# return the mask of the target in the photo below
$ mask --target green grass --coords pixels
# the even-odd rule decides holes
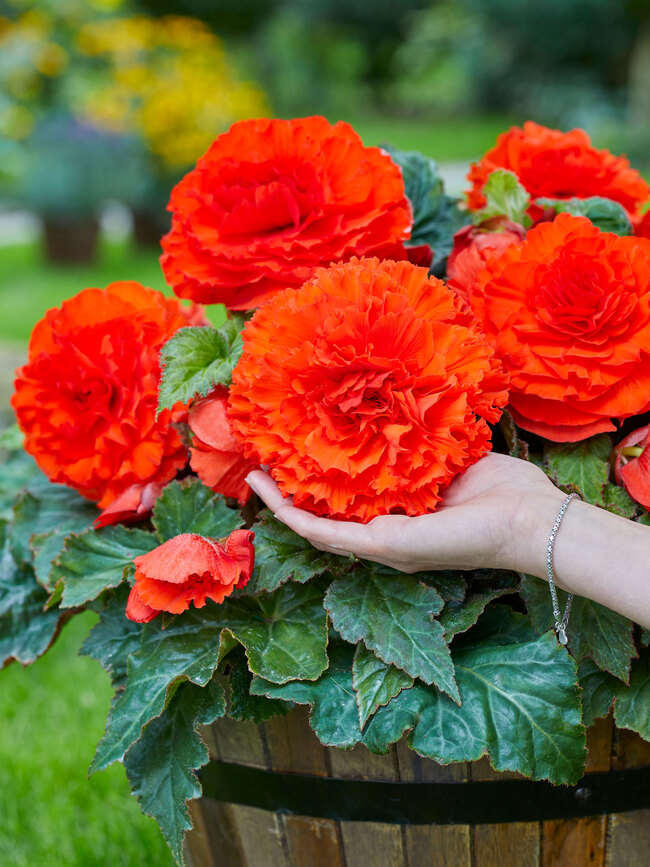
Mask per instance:
[[[171,867],[173,860],[154,821],[142,815],[134,798],[130,795],[123,767],[119,764],[87,780],[86,771],[103,730],[112,692],[108,678],[95,661],[75,655],[96,616],[87,612],[68,623],[54,648],[27,670],[14,664],[0,674],[0,863],[5,867],[137,867]]]
[[[371,118],[355,121],[353,125],[367,145],[375,145],[387,143],[406,150],[418,150],[439,161],[469,161],[478,157],[495,144],[496,136],[517,121],[505,116],[487,116],[485,117],[464,117],[425,122],[417,119]]]

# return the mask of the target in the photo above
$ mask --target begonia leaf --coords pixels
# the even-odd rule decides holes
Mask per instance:
[[[514,611],[506,604],[490,604],[474,626],[460,636],[454,643],[454,647],[499,646],[514,644],[521,644],[536,640],[538,634],[534,628],[529,617],[519,612]]]
[[[176,618],[164,628],[159,618],[146,625],[142,631],[140,649],[128,657],[126,686],[112,708],[105,735],[100,742],[91,766],[91,772],[103,769],[115,761],[121,761],[133,743],[140,739],[144,725],[160,715],[181,681],[188,680],[204,687],[211,678],[220,658],[220,636],[223,625],[217,605],[209,604],[204,610],[193,609]]]
[[[56,634],[60,619],[60,613],[46,610],[47,593],[37,582],[30,564],[16,562],[11,550],[7,526],[3,522],[0,555],[0,669],[11,660],[16,660],[23,664],[28,664],[34,661],[46,651]]]
[[[576,665],[566,650],[558,644],[553,633],[549,632],[533,641],[515,645],[477,646],[456,651],[453,655],[462,703],[460,707],[440,692],[417,683],[410,689],[404,690],[385,707],[379,708],[368,724],[362,739],[372,751],[381,752],[408,730],[407,744],[415,751],[440,763],[474,761],[487,754],[495,770],[517,772],[534,779],[548,779],[555,783],[575,784],[583,773],[586,750],[584,728],[581,723]]]
[[[650,629],[642,628],[640,638],[640,642],[642,646],[647,647],[650,643]]]
[[[590,727],[599,718],[606,716],[610,709],[617,691],[621,686],[621,681],[601,669],[589,658],[582,660],[578,667],[579,682],[582,688],[581,701],[583,712],[583,721],[586,727]]]
[[[130,588],[126,583],[116,589],[114,593],[108,594],[99,613],[99,619],[81,646],[80,655],[85,655],[97,660],[108,673],[114,686],[122,686],[126,680],[128,657],[139,650],[144,626],[130,620],[124,615]]]
[[[643,650],[640,658],[632,664],[629,686],[618,686],[614,715],[616,725],[620,728],[626,728],[635,731],[646,741],[650,741],[650,650]]]
[[[439,620],[445,632],[445,636],[448,642],[457,634],[465,632],[475,624],[489,603],[499,597],[511,591],[509,587],[487,587],[486,589],[471,593],[460,603],[453,601],[447,602],[439,616]]]
[[[229,598],[222,606],[222,623],[245,648],[250,670],[268,680],[280,683],[294,679],[315,680],[327,666],[327,617],[323,605],[323,587],[319,582],[313,581],[303,585],[291,583],[282,586],[274,592],[253,597]]]
[[[452,249],[454,233],[471,221],[470,216],[458,207],[458,200],[445,194],[444,185],[435,160],[415,151],[403,151],[395,147],[384,145],[392,160],[400,166],[404,180],[406,195],[413,207],[413,225],[410,239],[406,242],[408,246],[429,245],[434,252],[434,261],[437,266],[447,258]]]
[[[282,684],[274,684],[260,677],[254,677],[250,687],[252,695],[262,695],[311,706],[310,723],[319,740],[325,745],[346,748],[352,747],[362,739],[358,712],[352,678],[353,648],[348,644],[336,642],[329,649],[329,668],[315,681],[293,681]]]
[[[127,528],[117,524],[96,530],[91,529],[79,534],[73,534],[67,537],[62,550],[52,566],[50,578],[52,586],[61,580],[63,587],[61,608],[76,607],[94,599],[106,589],[118,586],[133,566],[133,561],[136,556],[147,553],[157,546],[158,541],[154,534],[138,528]]]
[[[458,571],[445,570],[437,572],[424,572],[418,573],[418,578],[428,585],[434,588],[445,602],[453,601],[458,602],[462,602],[465,597],[467,590],[467,580],[465,575],[470,573],[465,573]],[[402,574],[395,570],[391,570],[391,574]],[[376,568],[375,571],[380,572]]]
[[[278,715],[284,715],[292,709],[293,703],[275,699],[270,699],[263,696],[251,695],[250,688],[253,676],[249,670],[243,648],[238,648],[228,655],[227,666],[229,672],[230,698],[228,714],[231,718],[241,721],[250,720],[257,724]]]
[[[639,506],[628,494],[624,489],[614,484],[608,483],[604,489],[604,505],[606,509],[616,514],[629,519],[634,518],[639,510]]]
[[[53,587],[50,577],[51,563],[61,551],[66,536],[71,533],[79,532],[91,527],[98,513],[96,506],[83,498],[75,491],[68,487],[52,483],[40,474],[32,479],[28,489],[19,496],[14,506],[14,516],[12,534],[12,549],[18,560],[32,561],[37,579],[47,590]]]
[[[321,552],[265,510],[262,514],[262,519],[251,528],[254,532],[255,562],[253,574],[249,582],[241,592],[247,595],[254,595],[260,592],[271,592],[289,580],[300,583],[305,582],[328,571],[350,565],[340,558]]]
[[[540,198],[535,201],[540,207],[553,209],[556,214],[564,212],[577,216],[585,216],[601,231],[614,233],[621,236],[633,235],[634,231],[628,215],[621,203],[602,197],[594,196],[586,198],[554,199],[550,198]]]
[[[330,615],[334,627],[345,641],[355,644],[361,641],[387,664],[394,664],[412,676],[434,684],[458,700],[458,692],[454,677],[453,665],[441,624],[433,618],[443,607],[443,600],[434,588],[420,582],[416,576],[406,575],[387,577],[368,569],[355,571],[336,580],[330,585],[325,598],[325,606]]]
[[[2,470],[0,474],[0,519],[10,520],[13,514],[12,507],[17,497],[30,481],[42,475],[32,457],[23,451],[13,451],[2,462]]]
[[[199,481],[194,479],[174,481],[167,485],[155,504],[152,521],[161,541],[166,541],[180,534],[191,533],[219,539],[226,537],[234,530],[242,526],[243,521],[240,512],[227,506],[222,496],[213,492]]]
[[[352,672],[360,725],[362,729],[371,715],[381,706],[386,704],[402,690],[413,685],[413,678],[397,667],[385,663],[360,642],[355,649]]]
[[[160,714],[180,680],[189,680],[200,685],[206,685],[223,656],[220,645],[223,635],[229,642],[229,632],[245,647],[251,670],[272,681],[282,682],[293,678],[316,679],[327,666],[327,617],[322,607],[323,589],[312,582],[306,585],[285,585],[273,594],[227,601],[219,606],[209,601],[204,608],[188,610],[165,625],[159,617],[143,629],[140,650],[128,658],[126,688],[114,706],[105,735],[100,743],[91,770],[99,770],[122,758],[133,742],[139,739],[144,725]]]
[[[606,434],[601,434],[577,443],[550,445],[545,450],[545,462],[552,480],[560,486],[576,486],[586,501],[596,505],[604,505],[604,490],[609,478],[609,465],[608,460],[612,449],[610,437]]]
[[[128,781],[143,813],[154,818],[158,823],[177,863],[184,865],[183,846],[184,833],[192,827],[187,807],[187,802],[201,796],[202,791],[196,771],[210,760],[208,751],[198,731],[198,726],[208,724],[225,714],[225,700],[223,687],[212,679],[204,688],[190,682],[181,684],[163,713],[147,725],[140,740],[128,751],[124,762]]]
[[[190,326],[179,329],[162,347],[160,355],[163,368],[159,392],[158,409],[171,408],[178,402],[187,403],[197,396],[205,396],[217,385],[229,386],[232,378],[232,372],[238,361],[242,351],[241,325],[238,320],[229,319],[218,329],[202,326]]]
[[[579,662],[586,657],[591,659],[603,670],[626,682],[628,682],[631,660],[638,655],[634,644],[632,622],[627,618],[587,598],[575,596],[571,608],[567,632],[571,654]],[[548,586],[545,581],[529,576],[523,576],[521,586],[521,592],[536,630],[541,634],[553,626],[554,620]],[[564,611],[567,593],[558,590],[560,611]]]
[[[514,172],[504,169],[498,169],[491,172],[482,191],[486,201],[485,206],[474,214],[474,223],[479,224],[493,217],[504,216],[513,222],[522,225],[526,224],[526,212],[530,199],[529,193],[521,183]]]

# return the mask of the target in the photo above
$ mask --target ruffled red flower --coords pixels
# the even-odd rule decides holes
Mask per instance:
[[[636,222],[635,227],[635,234],[639,237],[650,239],[650,208]]]
[[[498,230],[473,226],[466,226],[454,235],[454,246],[447,262],[447,286],[459,294],[464,300],[468,300],[479,273],[491,257],[498,256],[512,244],[520,243],[525,237],[526,233],[523,227],[509,221],[500,221]]]
[[[615,475],[617,483],[623,486],[631,498],[650,511],[650,424],[634,431],[622,440],[615,450]]]
[[[234,372],[230,400],[231,425],[249,457],[267,466],[284,493],[293,495],[295,504],[321,515],[367,521],[377,515],[390,513],[421,514],[434,509],[446,484],[491,448],[488,421],[496,422],[507,399],[507,378],[466,308],[440,280],[428,277],[428,270],[407,263],[364,259],[319,270],[300,290],[284,292],[259,309],[243,330],[244,352]]]
[[[187,419],[193,435],[190,464],[201,480],[203,484],[224,496],[236,498],[242,507],[253,493],[245,481],[247,475],[259,465],[245,458],[241,446],[232,433],[227,413],[228,391],[225,387],[217,387],[211,394],[192,405]]]
[[[135,558],[135,581],[127,601],[126,617],[136,622],[147,623],[164,610],[175,615],[186,611],[192,603],[197,608],[204,607],[208,598],[219,604],[238,587],[245,586],[252,573],[254,562],[253,532],[246,530],[234,530],[223,544],[214,539],[194,534],[182,534],[167,541],[150,552]]]
[[[169,481],[186,462],[187,452],[171,423],[183,417],[187,408],[179,404],[173,411],[165,410],[156,418],[158,387],[160,376],[159,349],[178,328],[203,321],[202,311],[185,309],[176,301],[134,282],[115,282],[105,289],[89,288],[47,313],[32,331],[27,365],[17,370],[12,404],[20,427],[25,435],[25,447],[51,481],[69,485],[104,509],[129,487]]]
[[[254,120],[235,123],[227,133],[220,135],[191,172],[173,190],[169,207],[173,214],[172,229],[163,239],[161,263],[168,282],[179,296],[207,303],[223,303],[236,310],[255,308],[280,289],[299,286],[320,266],[365,254],[405,259],[402,243],[410,234],[412,215],[399,167],[381,149],[366,147],[350,125],[340,122],[333,126],[322,116],[290,120]]]
[[[468,206],[473,210],[483,207],[486,201],[482,191],[491,172],[497,169],[507,169],[513,171],[533,198],[546,197],[561,199],[599,196],[613,199],[633,213],[650,198],[650,188],[638,172],[631,168],[628,160],[622,156],[616,156],[606,149],[596,150],[585,130],[577,129],[564,133],[527,120],[523,128],[513,127],[499,136],[495,146],[485,154],[481,160],[471,166],[468,179],[473,185],[468,194]]]
[[[119,523],[137,523],[146,519],[152,512],[156,501],[163,491],[164,484],[157,482],[150,482],[146,484],[134,484],[118,495],[99,515],[92,524],[97,528]]]
[[[523,428],[555,441],[577,441],[600,432],[615,430],[612,418],[622,419],[650,409],[650,241],[601,232],[587,218],[561,214],[552,222],[546,222],[529,231],[523,244],[510,246],[501,256],[489,259],[479,274],[469,302],[511,375],[510,401],[513,418]]]

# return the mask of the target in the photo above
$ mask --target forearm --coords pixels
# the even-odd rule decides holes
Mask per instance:
[[[650,528],[612,514],[600,508],[578,501],[571,501],[555,538],[554,553],[554,568],[557,586],[602,604],[650,628]],[[516,570],[547,579],[546,553],[550,531],[563,499],[563,494],[540,496],[526,506],[519,518],[519,543],[516,548]]]

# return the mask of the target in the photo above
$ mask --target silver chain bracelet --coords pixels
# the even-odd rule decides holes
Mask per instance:
[[[566,645],[568,640],[566,632],[571,606],[573,599],[573,594],[569,594],[567,600],[563,616],[560,611],[555,581],[553,562],[553,555],[555,538],[569,503],[575,499],[582,499],[577,493],[571,493],[565,499],[556,518],[549,538],[547,550],[547,567],[548,581],[555,621],[554,627],[560,644]]]

